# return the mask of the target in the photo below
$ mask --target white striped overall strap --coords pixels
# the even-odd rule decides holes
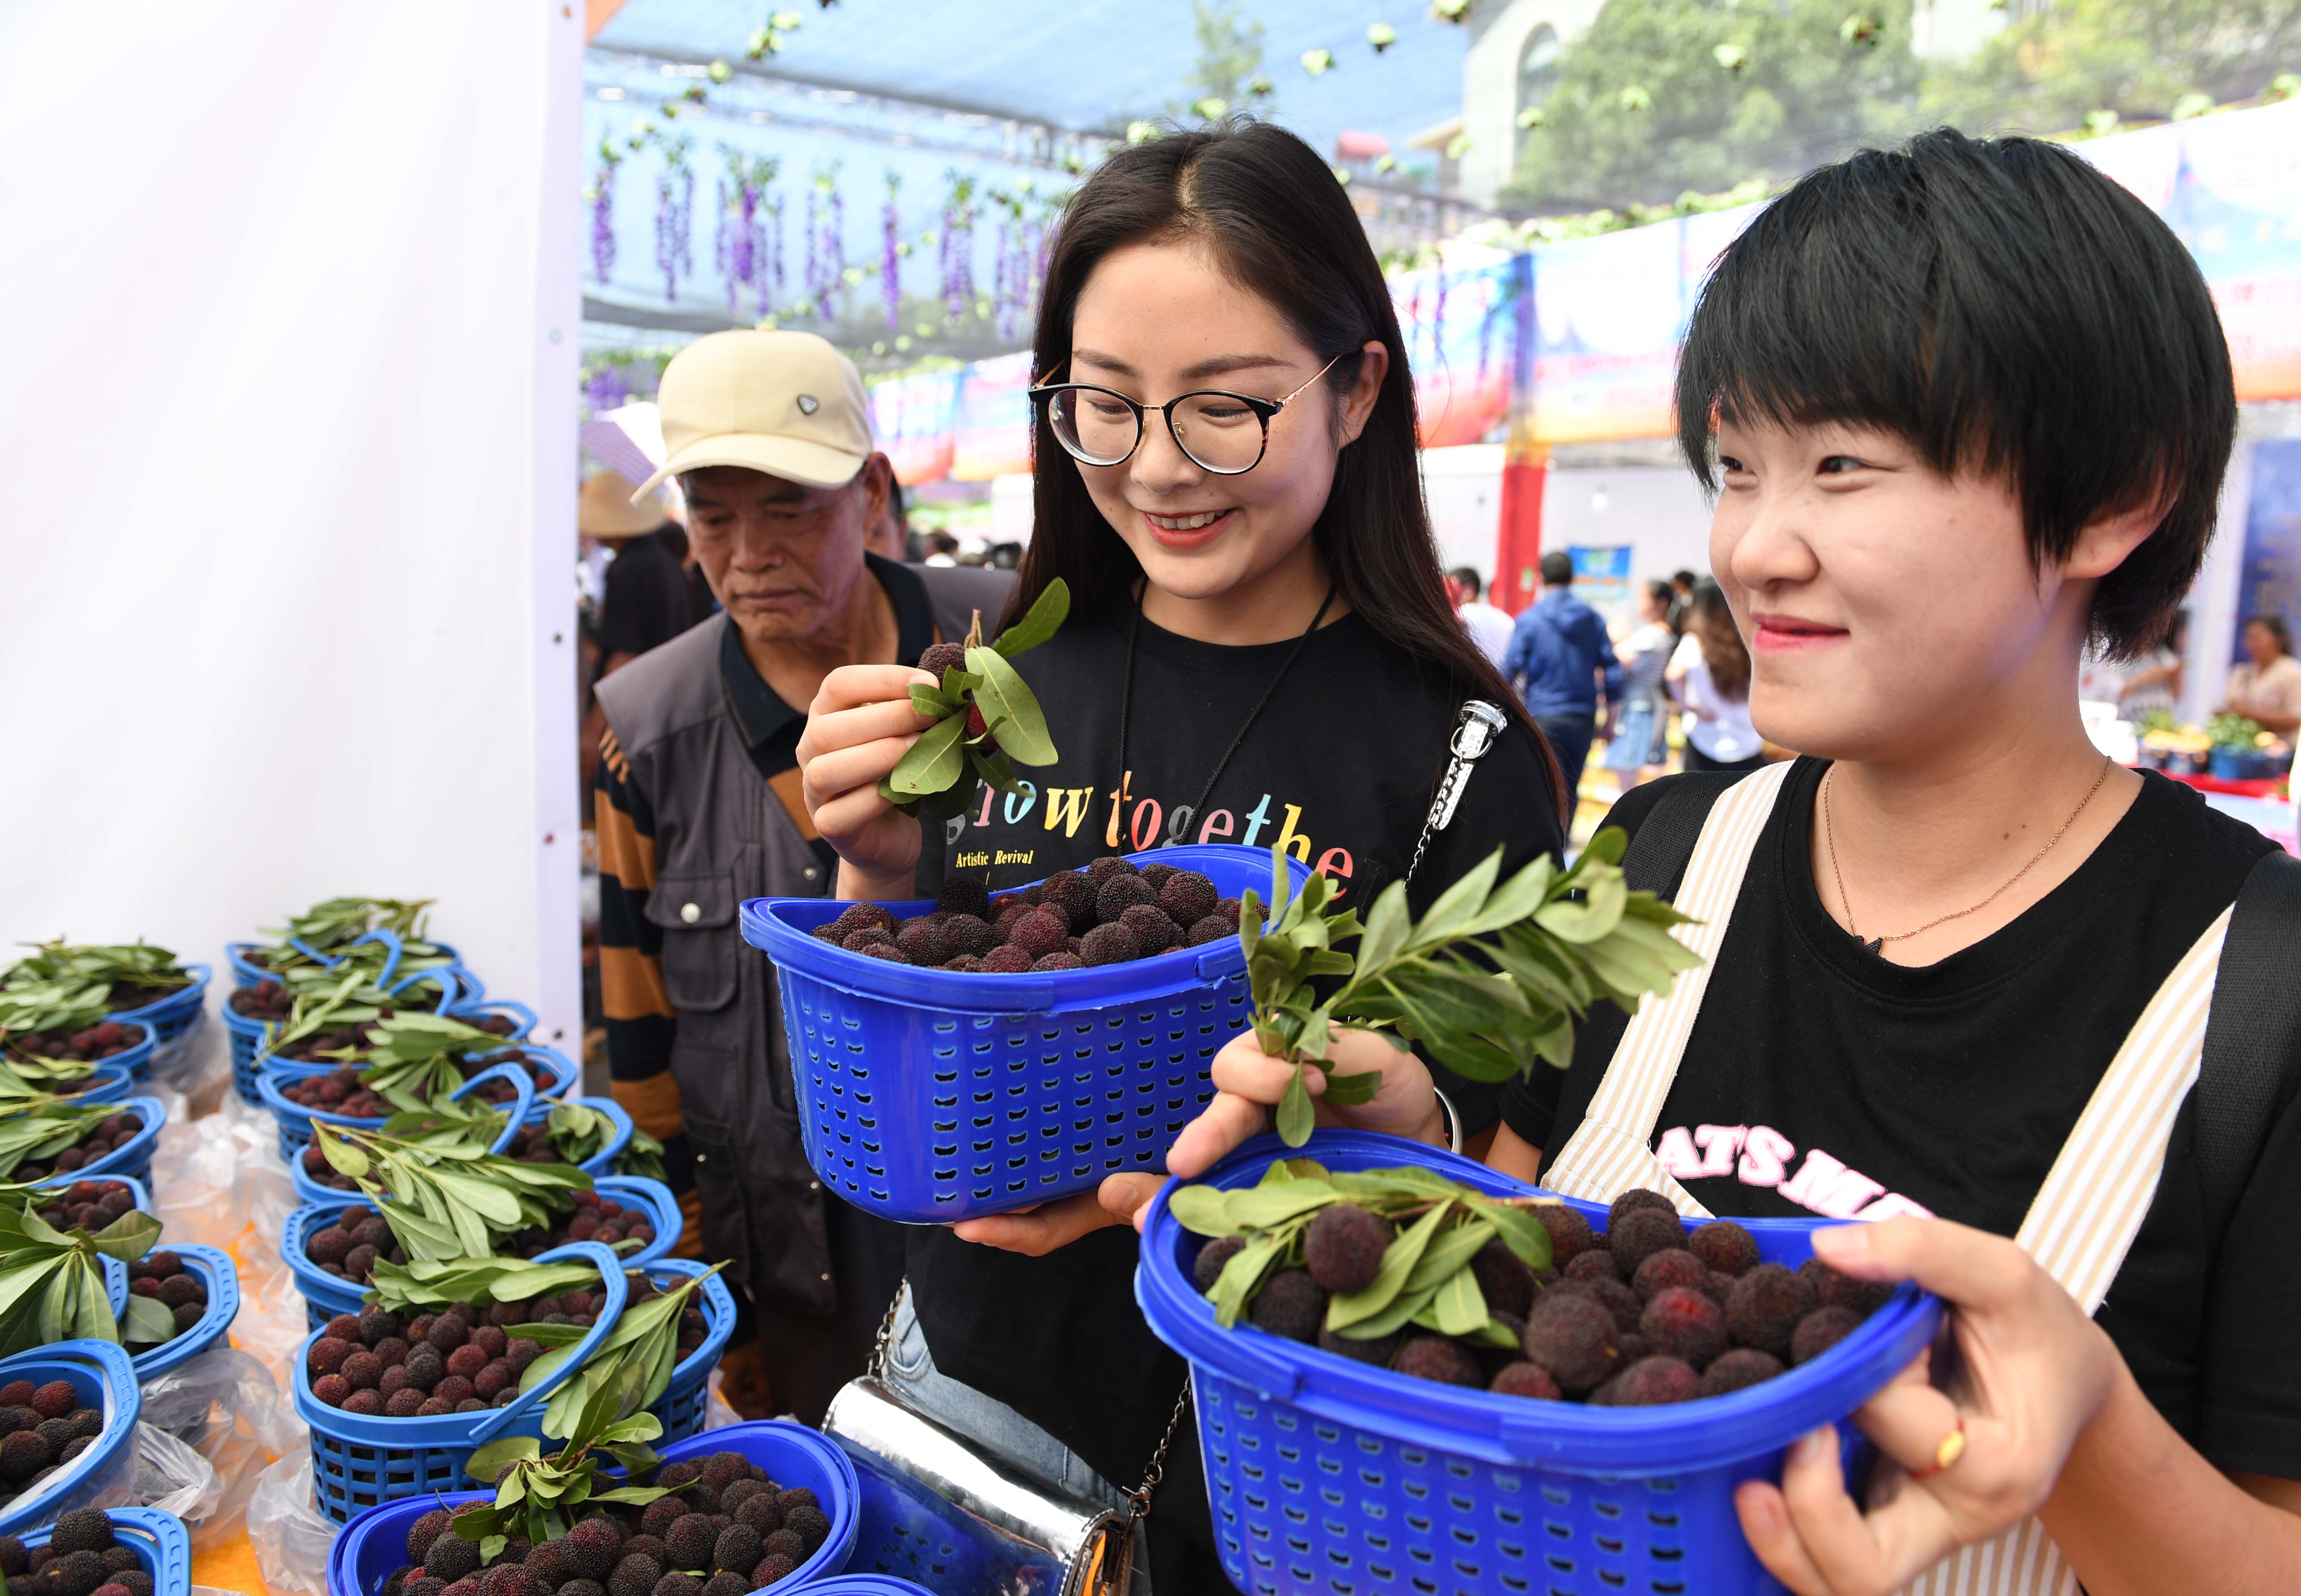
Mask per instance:
[[[1703,962],[1679,975],[1667,994],[1643,997],[1582,1119],[1543,1180],[1546,1189],[1602,1203],[1628,1189],[1643,1187],[1666,1193],[1685,1215],[1700,1217],[1707,1211],[1661,1167],[1651,1150],[1652,1135],[1678,1071],[1724,938],[1753,849],[1792,765],[1781,762],[1762,767],[1728,789],[1715,800],[1687,863],[1674,905],[1692,919],[1670,932]]]
[[[2091,1315],[2098,1309],[2133,1242],[2160,1183],[2171,1126],[2197,1077],[2218,961],[2231,916],[2225,909],[2200,936],[2153,996],[2098,1083],[2025,1216],[2015,1241]],[[1966,1547],[1905,1587],[1902,1596],[2075,1596],[2079,1580],[2034,1517],[1990,1542]]]

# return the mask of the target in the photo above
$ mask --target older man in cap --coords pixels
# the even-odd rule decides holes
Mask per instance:
[[[862,663],[914,663],[934,640],[962,638],[975,609],[994,619],[1008,593],[1004,573],[906,566],[866,552],[892,486],[889,461],[873,448],[866,397],[854,365],[812,333],[753,330],[712,334],[682,351],[667,367],[657,394],[668,457],[641,493],[676,475],[688,502],[690,544],[724,614],[636,659],[598,687],[607,721],[597,781],[601,892],[601,974],[615,1096],[659,1141],[704,1257],[728,1259],[753,1308],[754,1350],[731,1354],[730,1392],[742,1407],[818,1422],[839,1385],[862,1369],[900,1274],[899,1233],[849,1207],[822,1188],[804,1159],[773,968],[741,941],[736,907],[745,898],[827,894],[837,859],[807,819],[794,755],[808,705],[831,669]]]

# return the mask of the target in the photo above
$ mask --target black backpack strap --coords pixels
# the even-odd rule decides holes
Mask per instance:
[[[1653,891],[1662,899],[1673,901],[1708,815],[1719,796],[1746,773],[1704,772],[1682,774],[1671,780],[1669,790],[1659,799],[1636,831],[1622,863],[1627,884],[1630,889]]]
[[[2296,1059],[2301,1057],[2301,861],[2280,849],[2263,856],[2251,870],[2237,898],[2218,965],[2193,1101],[2194,1148],[2210,1237],[2218,1239],[2226,1229],[2263,1150],[2276,1115],[2292,1090]]]

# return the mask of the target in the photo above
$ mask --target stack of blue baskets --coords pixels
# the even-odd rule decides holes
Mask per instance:
[[[623,1269],[610,1249],[593,1243],[573,1243],[541,1254],[539,1261],[587,1260],[601,1271],[609,1303],[558,1371],[515,1405],[473,1413],[400,1418],[353,1415],[320,1402],[312,1393],[307,1356],[318,1329],[297,1349],[295,1396],[296,1410],[310,1427],[315,1495],[322,1510],[339,1523],[379,1503],[453,1490],[464,1482],[463,1466],[473,1450],[499,1435],[540,1435],[540,1416],[552,1391],[573,1374],[611,1332],[626,1302]],[[733,1328],[734,1308],[732,1298],[715,1275],[698,1290],[708,1327],[702,1345],[676,1366],[664,1396],[650,1408],[662,1423],[665,1441],[680,1441],[701,1433],[709,1377]],[[703,1273],[700,1265],[664,1258],[647,1271],[657,1284]]]
[[[1250,1019],[1251,1000],[1242,946],[1234,937],[1111,966],[1042,973],[991,974],[924,969],[865,957],[809,934],[849,906],[823,898],[749,899],[741,907],[741,933],[776,965],[805,1153],[816,1174],[845,1200],[883,1219],[935,1224],[1007,1211],[1095,1189],[1111,1173],[1159,1170],[1168,1146],[1212,1097],[1212,1057]],[[1172,847],[1133,858],[1204,873],[1226,897],[1272,886],[1269,854],[1241,846]],[[886,906],[900,917],[933,909],[925,902]],[[1294,888],[1310,873],[1290,858]]]

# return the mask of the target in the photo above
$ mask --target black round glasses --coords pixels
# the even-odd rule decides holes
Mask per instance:
[[[1107,388],[1082,383],[1045,384],[1029,389],[1030,398],[1044,404],[1050,426],[1063,449],[1083,464],[1102,467],[1124,464],[1141,445],[1146,414],[1154,409],[1162,414],[1177,447],[1187,458],[1212,474],[1241,475],[1257,465],[1267,451],[1270,422],[1288,404],[1324,376],[1343,356],[1339,355],[1298,388],[1276,401],[1222,390],[1195,390],[1158,405],[1147,405]]]

